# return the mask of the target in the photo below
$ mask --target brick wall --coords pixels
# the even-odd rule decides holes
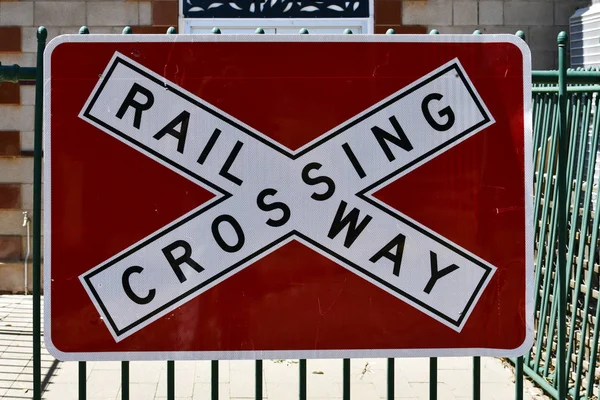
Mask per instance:
[[[443,33],[471,33],[478,28],[483,33],[514,33],[520,29],[525,32],[529,45],[532,50],[533,69],[550,69],[556,67],[556,36],[562,30],[568,31],[568,25],[569,17],[579,8],[586,7],[591,4],[591,0],[537,0],[533,1],[519,0],[431,0],[427,1],[389,0],[401,3],[401,23],[405,25],[419,25],[426,26],[428,30],[436,29]]]
[[[35,66],[36,32],[38,26],[43,25],[48,29],[49,36],[48,40],[60,34],[77,33],[80,26],[87,25],[92,33],[120,33],[125,25],[132,25],[134,33],[165,33],[169,26],[177,26],[178,12],[178,0],[126,1],[117,0],[105,1],[94,0],[86,1],[13,1],[0,0],[0,62],[5,65],[16,64],[27,66]],[[33,162],[34,86],[1,83],[0,88],[0,292],[24,291],[24,269],[23,262],[26,252],[26,229],[23,225],[23,211],[27,211],[32,217],[33,199]],[[28,284],[31,289],[31,277]]]

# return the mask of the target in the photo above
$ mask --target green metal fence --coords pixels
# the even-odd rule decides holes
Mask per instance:
[[[523,399],[523,378],[525,373],[554,398],[592,399],[598,397],[600,370],[598,358],[600,309],[599,305],[600,255],[598,236],[600,221],[598,210],[598,183],[600,164],[598,137],[600,130],[600,71],[567,70],[566,56],[567,36],[562,32],[558,38],[558,71],[533,71],[533,133],[535,240],[535,321],[536,335],[533,347],[527,354],[512,361],[515,367],[515,399]],[[33,281],[33,399],[41,399],[41,354],[40,275],[42,131],[43,98],[42,93],[43,52],[48,36],[44,27],[38,29],[37,67],[0,66],[0,82],[36,82],[34,161]],[[176,394],[175,361],[167,361],[167,399],[174,399]],[[473,357],[473,399],[481,399],[480,357]],[[307,375],[306,360],[299,360],[299,399],[307,399]],[[395,359],[389,358],[387,364],[387,399],[393,399],[396,394],[394,384]],[[437,399],[437,358],[430,358],[429,398]],[[343,377],[343,399],[350,399],[350,358],[342,361]],[[211,399],[219,399],[218,361],[211,361]],[[258,359],[255,363],[255,398],[263,398],[262,361]],[[129,399],[129,362],[121,362],[122,399]],[[86,362],[79,362],[79,398],[86,399]],[[83,26],[78,33],[87,35],[90,31]],[[125,27],[123,34],[133,33],[131,28]],[[166,34],[175,34],[175,28],[169,28]],[[309,34],[304,28],[298,33]],[[218,34],[221,30],[214,28],[213,33]],[[256,34],[265,33],[259,27]],[[525,39],[520,30],[517,35]]]

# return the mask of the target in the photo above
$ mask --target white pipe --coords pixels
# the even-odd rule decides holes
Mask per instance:
[[[23,226],[26,227],[26,253],[24,261],[24,294],[27,295],[28,287],[28,260],[30,253],[30,219],[26,210],[23,214]]]

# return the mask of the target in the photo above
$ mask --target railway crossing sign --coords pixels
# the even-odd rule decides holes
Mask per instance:
[[[51,41],[45,55],[45,334],[48,350],[60,360],[319,358],[326,357],[481,355],[521,355],[532,343],[531,145],[530,58],[526,44],[512,35],[365,36],[67,35]]]

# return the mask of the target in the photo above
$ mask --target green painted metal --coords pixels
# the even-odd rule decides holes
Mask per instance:
[[[175,400],[175,362],[173,361],[167,361],[167,400]]]
[[[218,360],[212,360],[211,363],[211,400],[218,400],[219,398],[219,364]]]
[[[22,67],[18,65],[13,65],[5,66],[0,63],[0,82],[10,82],[15,83],[20,82],[29,81],[36,82],[36,67]]]
[[[432,29],[429,33],[429,34],[436,35],[440,34],[440,32],[436,29]]]
[[[566,194],[567,190],[566,173],[567,143],[566,108],[567,94],[566,89],[567,83],[566,76],[567,62],[566,45],[568,40],[566,32],[561,32],[558,36],[558,54],[559,76],[558,80],[559,90],[558,101],[559,127],[558,131],[560,142],[558,154],[557,184],[558,188],[558,221],[557,225],[558,233],[558,262],[556,279],[558,288],[558,329],[557,352],[558,400],[566,399],[567,387],[565,368],[566,306],[567,281],[566,276],[566,233],[567,229],[566,216]]]
[[[307,398],[307,363],[306,359],[300,359],[299,362],[299,400],[306,400]]]
[[[124,360],[121,364],[121,399],[124,400],[129,400],[130,387],[129,386],[129,362]]]
[[[255,31],[256,34],[265,34],[265,33],[264,29],[259,27],[259,29],[258,27]]]
[[[87,369],[86,362],[78,362],[78,399],[81,400],[85,400],[87,396],[87,387],[86,383],[87,373]]]
[[[343,400],[350,400],[351,396],[351,384],[350,373],[351,363],[350,359],[345,358],[343,361],[343,371],[342,392],[342,396]]]
[[[133,34],[133,31],[131,27],[129,26],[127,26],[123,28],[122,33],[123,34]]]
[[[438,389],[438,359],[435,357],[430,358],[429,375],[429,396],[430,400],[437,400],[438,396],[437,397]]]
[[[255,399],[258,400],[262,400],[263,396],[263,360],[256,360],[255,363]]]
[[[176,34],[177,32],[176,28],[172,26],[171,26],[167,29],[166,34]]]
[[[345,34],[353,34],[352,30],[350,29],[346,29],[342,32]]]
[[[221,30],[217,27],[214,27],[211,32],[213,34],[221,34]]]
[[[309,34],[309,32],[306,28],[302,28],[299,32],[301,34]]]
[[[47,36],[47,30],[42,25],[37,32],[37,53],[35,103],[34,144],[33,211],[34,215],[33,226],[33,334],[32,338],[33,346],[33,396],[35,400],[41,399],[41,305],[41,201],[42,175],[42,148],[43,110],[43,75],[44,61],[43,57]]]
[[[90,32],[87,26],[84,26],[80,27],[80,28],[78,32],[80,34],[89,34]]]
[[[387,400],[394,400],[395,396],[395,358],[388,358],[387,363]]]
[[[389,28],[386,32],[386,34],[395,34],[395,31],[394,30],[390,28],[390,30]]]
[[[473,400],[480,400],[481,398],[481,357],[473,357]]]
[[[523,377],[524,373],[523,369],[524,357],[518,357],[515,364],[515,400],[523,400],[523,396],[524,392],[523,387]]]

